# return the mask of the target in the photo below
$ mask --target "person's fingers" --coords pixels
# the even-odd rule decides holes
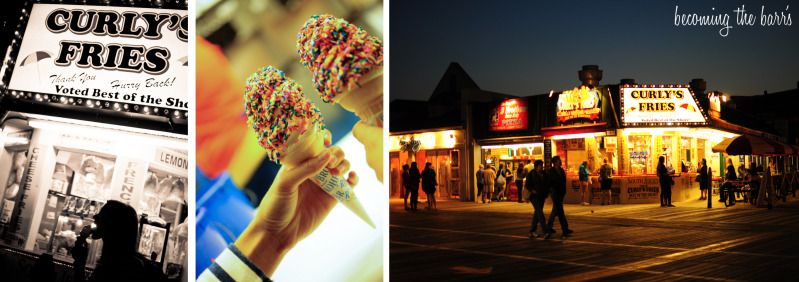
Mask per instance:
[[[349,171],[350,167],[350,162],[347,160],[345,159],[339,163],[336,167],[331,169],[331,173],[333,173],[335,175],[342,176],[345,172]]]
[[[325,135],[324,140],[324,144],[326,147],[332,145],[332,134],[329,130],[325,129],[324,132]]]
[[[368,125],[362,122],[358,122],[353,128],[352,134],[357,140],[363,144],[366,151],[366,159],[367,163],[375,172],[378,180],[382,182],[383,162],[383,156],[382,152],[383,146],[383,129],[380,127]]]
[[[351,187],[356,187],[359,180],[357,175],[356,172],[352,171],[350,171],[347,178],[347,181]]]
[[[377,148],[382,142],[382,128],[368,125],[359,120],[353,128],[352,132],[354,137],[366,146],[367,150],[372,149],[372,150],[383,149],[381,148]]]
[[[334,157],[330,151],[326,151],[318,156],[309,159],[305,161],[299,166],[291,169],[291,172],[286,174],[291,181],[296,181],[300,182],[312,177],[319,173],[323,169],[331,162]]]
[[[329,152],[333,155],[333,159],[328,163],[327,168],[330,169],[334,169],[340,165],[344,160],[345,162],[345,154],[343,150],[339,147],[337,146],[333,146],[328,149]]]

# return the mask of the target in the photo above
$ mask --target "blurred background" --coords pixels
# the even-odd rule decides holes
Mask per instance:
[[[273,276],[272,280],[309,281],[369,281],[382,280],[382,242],[383,208],[387,203],[387,194],[366,163],[364,147],[352,137],[350,132],[357,119],[354,115],[337,105],[324,103],[313,86],[311,73],[299,61],[296,44],[298,32],[311,15],[330,14],[344,19],[363,28],[372,35],[383,38],[383,1],[367,0],[308,1],[296,0],[252,1],[244,0],[232,1],[200,0],[193,7],[197,12],[197,194],[197,247],[197,276],[201,273],[211,262],[246,226],[252,217],[254,209],[268,189],[279,166],[264,158],[265,154],[252,130],[247,127],[243,107],[243,89],[246,78],[261,67],[271,65],[285,71],[286,75],[302,85],[305,95],[321,110],[326,124],[332,133],[334,144],[342,147],[360,179],[356,192],[378,228],[372,229],[341,205],[337,206],[319,228],[289,253]]]

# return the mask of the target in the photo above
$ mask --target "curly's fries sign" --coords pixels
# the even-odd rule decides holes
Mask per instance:
[[[625,125],[698,125],[706,123],[706,119],[701,109],[694,98],[693,94],[688,87],[651,87],[636,86],[632,87],[622,87],[622,123]]]
[[[582,86],[573,89],[565,91],[559,95],[557,103],[557,117],[559,122],[563,124],[574,120],[595,121],[599,121],[601,112],[600,105],[600,94],[596,89],[592,89]]]
[[[188,60],[188,16],[185,10],[152,9],[123,7],[34,4],[28,20],[9,84],[9,90],[16,90],[103,100],[113,102],[130,103],[177,109],[188,109],[187,88]]]

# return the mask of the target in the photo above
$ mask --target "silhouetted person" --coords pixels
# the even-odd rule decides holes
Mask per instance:
[[[568,228],[568,224],[563,207],[563,203],[566,191],[566,177],[564,169],[562,167],[562,162],[560,156],[555,156],[552,160],[553,165],[546,174],[550,189],[553,205],[547,225],[551,228],[549,233],[554,233],[555,231],[553,227],[555,217],[558,217],[561,228],[562,228],[563,236],[569,236],[573,231]]]
[[[482,198],[482,203],[485,203],[485,199],[483,189],[484,191],[484,173],[483,166],[484,165],[480,164],[475,174],[476,178],[477,192],[477,198]]]
[[[525,169],[523,165],[519,164],[520,165],[517,165],[515,182],[517,189],[517,202],[519,203],[523,203],[523,190],[524,180],[526,177],[526,173]]]
[[[428,210],[436,210],[436,204],[435,193],[437,184],[436,175],[435,171],[432,168],[430,162],[427,162],[424,169],[422,173],[422,190],[426,193],[428,206],[427,207]]]
[[[504,164],[499,164],[499,169],[495,178],[495,195],[493,195],[493,199],[497,201],[501,201],[505,191],[507,184],[507,172]]]
[[[51,282],[56,280],[55,266],[52,255],[47,253],[42,253],[39,257],[36,263],[31,270],[30,281],[35,282]]]
[[[727,163],[725,175],[725,182],[720,192],[720,202],[724,202],[729,199],[734,206],[735,200],[733,184],[728,181],[736,181],[738,178],[735,168],[733,164],[732,159],[728,158]]]
[[[411,210],[416,212],[418,201],[418,194],[419,184],[421,179],[421,175],[416,162],[412,162],[409,173],[409,189],[411,197]]]
[[[707,165],[707,161],[703,158],[700,163],[700,166],[698,170],[701,195],[700,200],[705,200],[709,194],[708,192],[710,188],[711,184],[711,180],[712,174],[711,169]]]
[[[601,204],[603,205],[606,203],[611,205],[613,201],[612,192],[612,176],[613,170],[612,166],[608,163],[608,159],[604,157],[602,166],[600,168],[600,174],[599,178],[600,182],[601,198]]]
[[[410,181],[409,168],[408,164],[404,164],[402,167],[402,181],[404,204],[404,208],[406,211],[409,210],[408,202],[408,198],[410,193]]]
[[[671,203],[671,193],[672,179],[665,164],[665,156],[660,156],[658,160],[657,171],[657,175],[659,178],[659,182],[661,190],[660,197],[661,207],[675,207]]]
[[[494,169],[493,165],[489,164],[484,171],[484,189],[482,199],[483,203],[485,203],[487,197],[488,203],[491,203],[491,199],[493,195],[493,192],[495,184],[495,180],[497,176],[496,170]]]
[[[90,228],[84,227],[79,236],[72,251],[72,255],[75,260],[74,265],[75,277],[74,281],[85,281],[85,268],[88,251],[88,246],[86,239],[91,233],[92,239],[103,239],[102,255],[92,275],[87,281],[118,281],[122,282],[145,281],[166,281],[166,277],[161,271],[157,265],[136,251],[138,228],[138,223],[136,211],[128,205],[120,202],[111,200],[103,206],[99,213],[94,216],[96,226],[96,230],[92,232]]]
[[[528,172],[526,176],[525,188],[528,192],[530,196],[530,201],[532,204],[534,211],[530,229],[529,236],[531,239],[539,236],[536,232],[538,223],[540,223],[544,234],[544,238],[547,239],[552,235],[549,231],[551,228],[547,224],[544,212],[544,202],[548,196],[550,191],[547,181],[545,173],[543,169],[543,162],[540,160],[536,160],[532,171]]]

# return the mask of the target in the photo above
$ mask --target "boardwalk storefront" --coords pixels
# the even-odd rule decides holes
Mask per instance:
[[[151,8],[52,4],[30,4],[24,7],[18,29],[14,31],[14,40],[6,53],[0,102],[0,193],[3,197],[0,209],[0,243],[5,250],[2,255],[14,255],[19,262],[45,254],[51,254],[58,265],[66,267],[59,275],[70,276],[73,259],[71,253],[82,227],[93,225],[94,217],[109,200],[130,204],[139,216],[138,252],[154,261],[172,278],[186,274],[187,258],[188,127],[187,67],[188,59],[188,12],[170,1]],[[101,255],[102,241],[89,239],[88,269],[93,269]]]
[[[717,178],[723,176],[726,159],[731,159],[736,168],[743,164],[749,169],[750,163],[760,167],[769,160],[759,156],[729,156],[711,151],[713,147],[728,138],[743,135],[752,135],[772,140],[776,143],[784,142],[773,129],[755,119],[742,118],[743,114],[725,104],[727,97],[715,91],[706,92],[706,83],[701,79],[694,79],[688,84],[637,84],[633,79],[622,79],[619,84],[600,85],[602,70],[589,64],[577,72],[581,85],[568,90],[524,97],[520,97],[476,89],[457,89],[452,92],[460,95],[460,106],[456,108],[463,118],[449,123],[458,131],[455,150],[459,151],[460,163],[461,201],[476,201],[475,171],[480,164],[515,168],[535,160],[542,160],[549,166],[552,156],[560,156],[567,174],[567,203],[579,203],[581,197],[577,172],[581,163],[586,162],[591,175],[592,200],[599,202],[598,170],[605,160],[613,167],[613,203],[659,203],[660,188],[656,172],[658,157],[663,156],[675,182],[672,191],[673,202],[700,198],[700,190],[695,180],[698,163],[704,158]],[[401,157],[401,141],[410,139],[413,134],[392,131],[392,175],[397,174],[391,187],[400,187],[399,167],[409,159]],[[516,183],[509,183],[510,200],[517,200]],[[778,158],[787,171],[796,158]],[[392,196],[401,196],[397,189],[392,189]],[[433,100],[427,111],[435,112]],[[412,104],[418,108],[427,104]]]

